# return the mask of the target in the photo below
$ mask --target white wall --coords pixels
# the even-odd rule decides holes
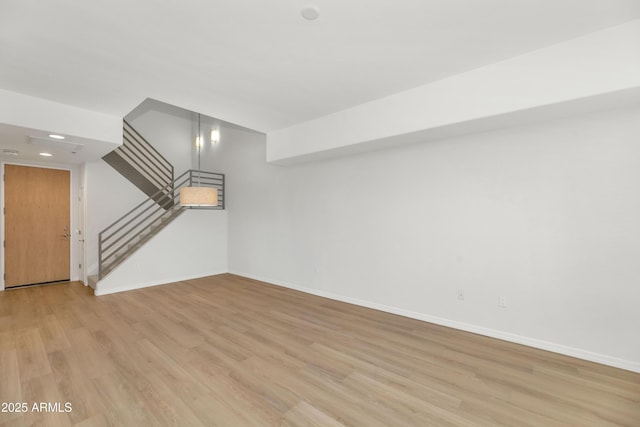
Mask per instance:
[[[85,164],[86,196],[85,241],[87,275],[95,275],[98,271],[98,234],[138,204],[148,197],[103,160]]]
[[[227,212],[220,210],[187,210],[154,237],[116,269],[97,284],[96,295],[100,295],[213,275],[227,272]]]
[[[109,144],[114,148],[121,144],[121,118],[43,99],[0,89],[0,123],[4,123],[27,128],[41,129],[66,135],[70,135],[99,141],[105,143],[105,149],[109,149]]]
[[[381,144],[388,145],[415,142],[416,138],[447,133],[468,133],[469,129],[495,128],[495,121],[504,122],[504,116],[515,115],[518,121],[532,121],[549,114],[549,107],[560,112],[589,108],[593,97],[601,97],[608,103],[608,96],[618,99],[627,96],[639,99],[640,77],[640,19],[632,21],[476,69],[286,128],[268,132],[268,161],[287,164],[341,154],[347,151],[363,151],[377,149]]]
[[[229,224],[229,268],[231,272],[324,295],[618,366],[640,372],[640,343],[638,339],[640,288],[636,285],[640,272],[640,191],[639,108],[628,108],[385,150],[327,161],[286,167],[265,164],[265,141],[260,135],[242,134],[230,144],[223,140],[214,161],[227,173]],[[498,296],[506,296],[508,308],[498,308]],[[465,301],[456,300],[458,288],[465,292]]]

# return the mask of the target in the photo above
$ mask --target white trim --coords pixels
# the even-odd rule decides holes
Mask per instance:
[[[79,263],[83,266],[79,269],[81,270],[80,281],[86,286],[88,286],[88,278],[86,254],[86,246],[87,242],[86,235],[86,221],[87,217],[86,200],[86,171],[80,171],[80,176],[84,181],[79,183],[77,200],[78,204],[78,210],[77,227],[74,231],[73,235],[78,246],[78,248],[83,250],[77,250],[79,258]],[[79,238],[83,239],[82,243],[79,242]]]
[[[116,293],[144,288],[168,284],[176,282],[197,279],[205,277],[228,273],[225,271],[222,272],[206,273],[204,277],[202,273],[199,274],[176,277],[166,279],[162,279],[159,281],[151,281],[133,284],[104,290],[100,290],[99,281],[96,284],[96,288],[94,291],[94,296],[101,296]]]
[[[634,372],[640,373],[640,362],[632,361],[559,344],[475,325],[398,308],[355,298],[345,296],[310,288],[299,286],[293,284],[239,272],[230,272],[230,273],[275,285],[331,299],[377,310],[427,322],[449,327],[527,346],[577,358]]]

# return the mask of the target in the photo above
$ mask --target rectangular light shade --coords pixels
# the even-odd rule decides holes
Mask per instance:
[[[218,206],[218,189],[210,187],[184,187],[180,189],[180,206]]]

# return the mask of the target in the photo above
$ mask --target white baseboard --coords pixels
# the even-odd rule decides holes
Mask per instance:
[[[356,305],[374,309],[406,317],[478,334],[557,353],[630,371],[640,373],[640,363],[584,350],[555,343],[479,326],[475,325],[398,308],[368,301],[296,285],[240,272],[230,272],[230,273],[302,292]]]
[[[196,279],[208,276],[228,273],[225,270],[220,272],[202,273],[170,278],[164,278],[160,280],[156,280],[128,285],[124,286],[106,289],[100,289],[99,281],[96,285],[96,289],[94,291],[94,296],[100,296],[143,288],[168,284],[176,282]]]

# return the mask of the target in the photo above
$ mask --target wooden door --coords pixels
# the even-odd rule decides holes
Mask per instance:
[[[25,166],[5,165],[5,287],[69,280],[70,270],[70,172],[66,170],[50,169]]]

